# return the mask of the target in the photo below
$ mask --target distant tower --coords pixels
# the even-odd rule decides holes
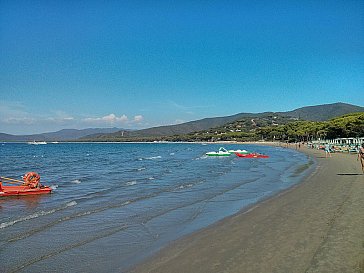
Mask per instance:
[[[122,131],[122,138],[124,135],[124,131]]]

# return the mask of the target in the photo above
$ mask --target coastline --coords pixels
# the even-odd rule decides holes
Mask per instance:
[[[332,158],[325,158],[323,151],[308,149],[303,147],[299,150],[317,159],[317,169],[300,183],[248,209],[226,218],[210,226],[178,240],[174,242],[146,261],[132,268],[129,272],[280,272],[364,272],[364,188],[364,179],[355,155],[345,154],[333,154]],[[277,143],[254,142],[241,144],[252,144],[277,146]]]

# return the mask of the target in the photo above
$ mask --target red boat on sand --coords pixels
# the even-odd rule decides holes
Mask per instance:
[[[46,194],[51,193],[52,189],[50,187],[46,186],[40,184],[40,175],[34,172],[30,172],[25,174],[22,181],[10,178],[4,177],[0,177],[0,197],[9,196],[33,195]],[[3,183],[8,183],[12,184],[19,183],[23,183],[20,185],[3,185]]]
[[[238,157],[245,158],[269,158],[269,156],[267,155],[265,155],[257,153],[251,153],[247,154],[235,153]]]

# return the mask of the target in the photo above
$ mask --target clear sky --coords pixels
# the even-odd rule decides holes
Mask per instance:
[[[293,0],[281,1],[207,1],[190,0],[172,1],[85,1],[52,0],[38,1],[0,0],[0,132],[15,134],[37,133],[69,128],[109,127],[130,128],[145,128],[160,125],[174,124],[208,117],[225,116],[243,112],[286,111],[305,106],[338,102],[344,102],[364,106],[364,0],[297,1]]]

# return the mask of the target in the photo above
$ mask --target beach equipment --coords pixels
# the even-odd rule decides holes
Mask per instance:
[[[0,182],[0,197],[9,196],[31,195],[46,194],[51,193],[52,189],[50,187],[46,186],[40,184],[40,175],[34,172],[27,172],[23,177],[23,181],[11,178],[5,177],[0,177],[1,181]],[[3,183],[10,184],[17,184],[21,183],[21,185],[3,185]]]
[[[238,157],[243,158],[269,158],[269,156],[267,155],[265,155],[257,153],[251,153],[245,154],[239,153],[235,153]]]
[[[229,156],[232,154],[224,148],[222,147],[220,147],[218,151],[208,152],[205,154],[208,156]]]

